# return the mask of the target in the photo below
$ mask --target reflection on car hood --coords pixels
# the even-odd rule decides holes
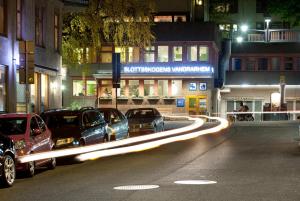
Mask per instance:
[[[52,137],[53,139],[62,138],[70,138],[68,137],[80,138],[81,136],[81,130],[78,126],[74,126],[70,125],[72,126],[67,126],[54,128],[50,129],[52,133]]]
[[[148,123],[152,123],[155,119],[156,121],[156,117],[150,117],[148,118],[131,119],[128,119],[128,123],[131,124],[137,124]]]

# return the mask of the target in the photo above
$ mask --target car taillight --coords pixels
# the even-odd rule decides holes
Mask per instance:
[[[21,140],[17,141],[14,143],[15,147],[16,150],[20,150],[25,148],[26,147],[26,143],[25,140]]]

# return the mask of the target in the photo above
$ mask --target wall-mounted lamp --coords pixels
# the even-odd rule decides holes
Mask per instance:
[[[50,82],[50,86],[51,90],[56,90],[57,88],[57,83],[56,82],[52,82],[51,84]]]
[[[195,4],[199,6],[203,5],[203,1],[201,0],[195,0]]]

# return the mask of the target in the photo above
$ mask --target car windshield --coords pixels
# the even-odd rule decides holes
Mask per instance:
[[[26,131],[27,119],[26,117],[22,117],[20,118],[0,118],[0,132],[5,135],[17,135],[24,134]]]
[[[139,109],[137,110],[132,110],[128,111],[127,115],[126,113],[127,118],[150,118],[155,116],[155,114],[153,110],[151,109]]]
[[[53,128],[65,126],[78,126],[79,124],[79,116],[77,115],[49,115],[46,119],[45,121],[49,128]]]

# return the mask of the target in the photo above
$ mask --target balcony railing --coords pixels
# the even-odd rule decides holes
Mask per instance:
[[[86,6],[89,4],[89,0],[63,0],[64,4],[69,5]]]
[[[244,41],[247,42],[300,42],[300,30],[281,29],[277,29],[261,30],[251,29],[253,30],[250,30],[246,33],[242,33],[234,32],[233,34],[233,38],[235,38],[238,36],[242,36]]]

